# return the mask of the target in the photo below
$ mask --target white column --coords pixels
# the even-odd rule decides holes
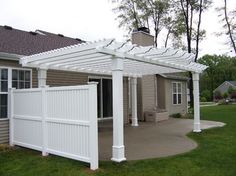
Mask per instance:
[[[200,121],[200,112],[199,97],[199,73],[192,73],[193,83],[193,87],[194,103],[194,126],[193,131],[196,132],[201,132]]]
[[[132,126],[138,126],[137,110],[137,78],[132,78],[131,81],[132,97]]]
[[[39,67],[38,72],[38,87],[42,87],[46,85],[47,74],[47,70],[45,69],[40,69]]]
[[[112,61],[112,78],[113,98],[113,141],[112,152],[112,156],[111,160],[117,162],[121,162],[126,160],[126,159],[124,155],[125,152],[124,147],[124,137],[123,110],[123,59],[119,58],[113,58]]]

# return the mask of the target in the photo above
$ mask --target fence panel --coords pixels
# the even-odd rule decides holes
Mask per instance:
[[[13,135],[14,137],[14,144],[22,146],[31,148],[37,150],[42,150],[42,98],[41,89],[29,89],[27,90],[14,90],[13,102],[14,112],[14,119],[11,124],[12,127],[14,127]]]
[[[94,170],[98,168],[98,150],[97,117],[97,91],[96,84],[91,85],[64,87],[56,87],[50,88],[46,87],[42,88],[18,90],[12,90],[9,92],[11,105],[10,116],[11,116],[10,123],[11,128],[10,137],[10,143],[13,145],[18,145],[42,151],[43,155],[47,155],[49,153],[66,157],[90,163],[90,168]]]

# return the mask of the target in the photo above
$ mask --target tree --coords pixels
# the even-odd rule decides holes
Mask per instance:
[[[228,9],[227,0],[224,0],[224,4],[223,7],[217,8],[217,12],[218,11],[220,12],[219,17],[223,18],[220,20],[224,23],[223,28],[225,29],[225,33],[229,38],[230,43],[236,55],[236,42],[235,44],[236,38],[236,22],[235,18],[236,14],[236,9],[232,10],[233,11],[228,11]],[[220,33],[218,34],[222,35],[222,33]]]
[[[199,63],[203,64],[208,66],[208,67],[203,74],[201,78],[204,76],[205,76],[206,82],[202,84],[206,86],[206,87],[202,88],[205,90],[206,89],[210,90],[211,94],[211,99],[213,99],[213,95],[212,94],[215,87],[215,83],[216,81],[215,74],[216,76],[218,71],[219,73],[219,70],[217,68],[218,65],[220,61],[219,62],[219,57],[215,56],[206,55],[204,56],[203,57],[199,59]]]
[[[199,46],[199,42],[205,34],[205,30],[201,30],[201,25],[202,15],[203,11],[207,9],[211,3],[211,0],[121,0],[117,8],[115,8],[115,12],[119,14],[117,18],[120,20],[120,26],[126,26],[130,31],[135,28],[145,25],[148,27],[154,26],[153,27],[155,35],[155,46],[157,46],[157,40],[160,32],[164,27],[167,31],[167,33],[165,42],[165,46],[167,46],[168,40],[171,34],[174,41],[176,47],[186,48],[189,53],[195,52],[195,57],[194,61],[197,62]],[[189,73],[190,81],[190,102],[191,108],[193,105],[193,92],[192,75],[193,74]],[[181,41],[185,40],[186,44]],[[193,46],[193,42],[195,42],[194,48]]]
[[[140,27],[146,26],[149,28],[153,28],[154,34],[154,43],[156,47],[158,43],[159,42],[157,42],[160,31],[164,28],[167,16],[169,11],[170,5],[170,0],[121,0],[116,8],[113,9],[114,12],[118,14],[117,18],[119,21],[119,27],[125,27],[129,32],[130,33],[133,29],[137,29]]]
[[[207,101],[211,101],[212,99],[212,92],[211,94],[210,90],[204,90],[201,92],[201,96],[203,99],[203,96],[206,100]]]
[[[201,58],[197,61],[200,63],[208,66],[208,68],[201,74],[200,81],[200,92],[202,92],[205,90],[209,90],[211,93],[211,99],[213,98],[212,94],[214,89],[216,88],[225,81],[231,80],[235,80],[236,78],[236,60],[234,57],[224,56],[210,55],[206,55]]]
[[[183,36],[185,36],[188,54],[193,52],[195,53],[195,57],[194,61],[197,62],[198,55],[199,51],[199,42],[201,38],[202,34],[203,36],[205,31],[201,30],[202,12],[208,8],[212,1],[208,0],[180,0],[179,3],[179,8],[177,8],[177,17],[182,19],[183,17],[183,24],[179,26],[181,27],[182,29],[184,25],[184,30],[179,30],[183,32],[176,35]],[[190,71],[189,74],[190,82],[189,80],[190,100],[190,107],[193,107],[193,91],[192,74]],[[195,47],[192,46],[193,42],[195,42]]]

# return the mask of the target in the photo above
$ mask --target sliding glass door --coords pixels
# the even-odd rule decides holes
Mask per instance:
[[[89,78],[89,80],[90,82],[95,81],[93,82],[98,82],[97,89],[97,98],[98,114],[98,118],[103,119],[108,118],[112,118],[113,113],[112,112],[112,79],[106,78]]]

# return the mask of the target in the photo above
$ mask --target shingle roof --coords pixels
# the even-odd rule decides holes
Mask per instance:
[[[229,83],[235,86],[236,86],[236,81],[228,81]]]
[[[78,44],[84,42],[83,40],[77,39],[72,38],[61,35],[51,33],[39,30],[37,30],[34,32],[29,32],[20,30],[5,26],[0,26],[0,52],[10,53],[14,54],[25,55],[30,55],[55,49],[58,48],[65,47],[71,45]]]

